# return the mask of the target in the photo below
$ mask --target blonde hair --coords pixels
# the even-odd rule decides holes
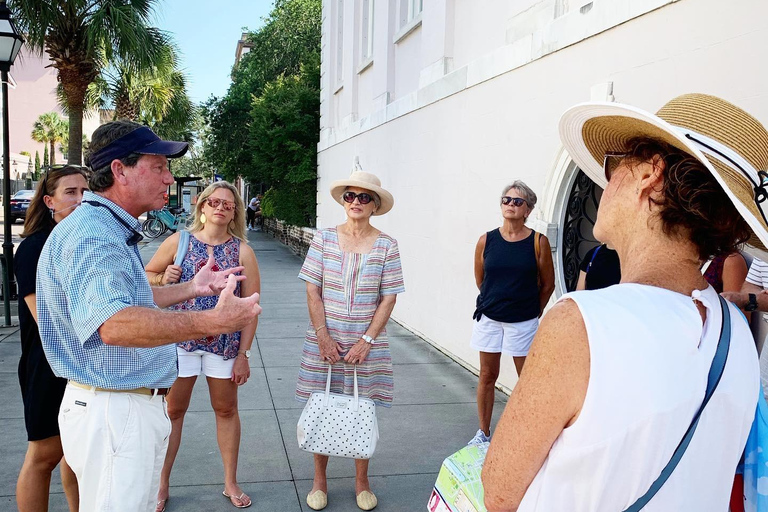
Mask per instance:
[[[217,181],[208,186],[198,197],[194,210],[192,222],[189,229],[192,234],[201,231],[205,225],[200,220],[202,209],[208,199],[215,190],[223,188],[233,193],[235,203],[234,216],[227,227],[227,231],[230,235],[243,241],[246,241],[246,221],[244,213],[245,205],[236,187],[230,183],[225,181]]]

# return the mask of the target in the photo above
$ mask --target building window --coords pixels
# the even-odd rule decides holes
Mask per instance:
[[[343,77],[343,50],[344,14],[344,0],[337,0],[337,9],[336,52],[336,80],[337,84],[341,84]]]
[[[423,9],[423,0],[401,0],[400,5],[400,27],[403,27],[421,14]]]
[[[366,61],[372,59],[373,55],[374,16],[374,0],[363,0],[362,11],[361,36],[361,60]]]
[[[595,239],[593,233],[598,208],[603,190],[598,186],[584,173],[580,169],[576,169],[576,177],[569,193],[562,228],[562,240],[561,251],[563,275],[567,292],[575,290],[579,276],[579,266],[588,251],[600,243]]]

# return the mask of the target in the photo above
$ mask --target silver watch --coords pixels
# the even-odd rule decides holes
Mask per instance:
[[[371,337],[366,334],[364,334],[361,336],[361,340],[362,339],[369,344],[374,344],[375,340]]]

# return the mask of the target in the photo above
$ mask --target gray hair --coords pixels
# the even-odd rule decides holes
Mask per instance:
[[[526,201],[528,205],[531,210],[535,207],[537,201],[537,197],[534,191],[521,180],[516,180],[508,185],[503,189],[501,194],[502,196],[511,189],[515,189]]]

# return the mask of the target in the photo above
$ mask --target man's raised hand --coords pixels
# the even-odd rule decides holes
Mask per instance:
[[[198,271],[193,280],[196,296],[206,296],[217,295],[224,290],[228,283],[228,276],[244,270],[244,266],[239,266],[219,271],[212,271],[215,262],[213,254],[211,254],[205,265]],[[245,276],[240,275],[234,276],[235,282],[245,280]]]

